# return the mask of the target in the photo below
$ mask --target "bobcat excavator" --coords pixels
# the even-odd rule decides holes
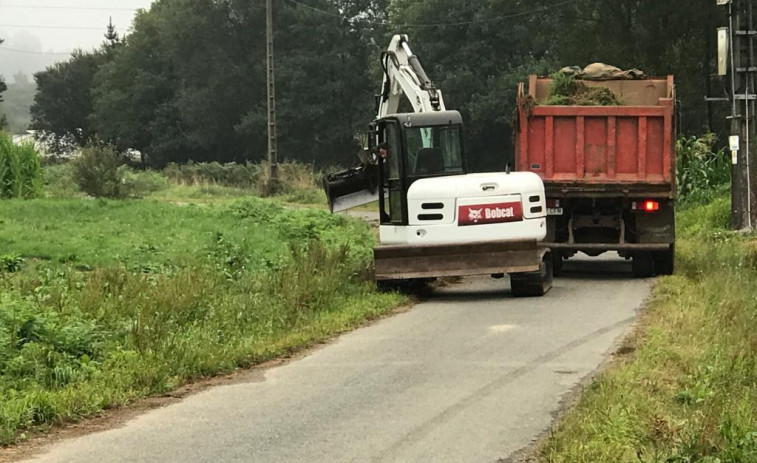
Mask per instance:
[[[380,245],[374,248],[375,277],[379,285],[407,280],[426,280],[449,276],[488,275],[499,277],[510,274],[512,291],[515,296],[542,296],[552,287],[552,264],[549,252],[536,244],[546,236],[546,208],[544,187],[539,175],[527,172],[513,172],[468,174],[463,140],[463,123],[459,112],[446,110],[442,94],[428,78],[419,60],[411,51],[406,35],[395,35],[381,58],[384,75],[381,93],[377,97],[377,118],[369,125],[368,146],[362,153],[359,167],[327,175],[323,181],[331,212],[337,212],[378,200],[380,213]],[[403,97],[407,98],[414,112],[398,112]]]

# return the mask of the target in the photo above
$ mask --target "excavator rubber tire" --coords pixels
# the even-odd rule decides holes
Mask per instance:
[[[546,253],[544,256],[540,265],[540,270],[536,272],[518,273],[510,274],[512,294],[516,297],[540,297],[544,295],[551,289],[553,281],[553,259],[551,253]]]

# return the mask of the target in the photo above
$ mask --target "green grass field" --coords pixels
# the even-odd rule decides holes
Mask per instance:
[[[402,304],[405,300],[397,294],[377,294],[369,280],[373,235],[367,224],[313,209],[292,210],[267,200],[247,198],[202,204],[179,205],[159,200],[125,200],[57,199],[0,201],[0,392],[0,444],[7,445],[23,439],[27,430],[43,430],[53,424],[75,421],[92,414],[146,396],[163,393],[186,382],[263,362],[343,332]]]
[[[676,275],[661,279],[634,335],[626,341],[623,351],[629,352],[598,377],[583,394],[577,407],[569,412],[540,450],[541,460],[547,462],[665,462],[740,463],[757,462],[757,239],[753,236],[741,236],[726,230],[729,219],[729,203],[722,198],[708,205],[688,208],[680,214]]]

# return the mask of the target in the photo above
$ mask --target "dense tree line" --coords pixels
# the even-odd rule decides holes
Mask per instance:
[[[702,133],[713,119],[703,99],[712,66],[711,41],[721,13],[711,0],[693,0],[684,5],[650,0],[491,0],[475,2],[452,0],[279,0],[275,1],[275,37],[280,155],[285,158],[320,164],[351,164],[355,151],[355,138],[374,115],[373,95],[377,92],[382,74],[377,59],[393,33],[407,33],[431,77],[444,92],[448,107],[461,110],[468,125],[467,146],[474,155],[474,169],[502,169],[512,150],[510,119],[515,103],[517,83],[531,73],[547,74],[565,65],[584,65],[598,60],[622,67],[638,67],[653,75],[676,74],[685,131]],[[185,161],[259,161],[266,154],[266,109],[265,2],[236,0],[159,0],[148,11],[137,14],[131,34],[121,39],[110,30],[102,47],[94,52],[79,52],[35,76],[39,90],[32,109],[33,125],[80,144],[97,136],[121,149],[138,149],[152,166]]]

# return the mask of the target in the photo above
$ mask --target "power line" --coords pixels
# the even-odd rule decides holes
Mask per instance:
[[[20,25],[0,24],[0,27],[15,28],[38,29],[46,29],[79,30],[94,30],[103,31],[106,29],[103,27],[93,27],[71,26],[43,25]]]
[[[375,25],[392,25],[396,27],[437,27],[460,26],[494,22],[533,14],[545,11],[567,4],[576,2],[573,0],[564,0],[532,10],[504,15],[486,19],[446,23],[418,24],[395,24],[385,21],[370,21],[357,17],[353,18],[349,18],[339,14],[322,10],[300,2],[296,0],[288,0],[292,3],[325,15],[349,21],[353,20]]]
[[[73,51],[63,52],[49,52],[33,51],[8,48],[0,46],[0,52],[5,51],[24,54],[41,55],[69,55],[73,53]]]
[[[141,8],[132,8],[114,7],[110,8],[106,7],[90,7],[68,6],[42,5],[14,5],[0,4],[0,8],[32,9],[49,9],[72,10],[82,10],[105,11],[135,11]]]

